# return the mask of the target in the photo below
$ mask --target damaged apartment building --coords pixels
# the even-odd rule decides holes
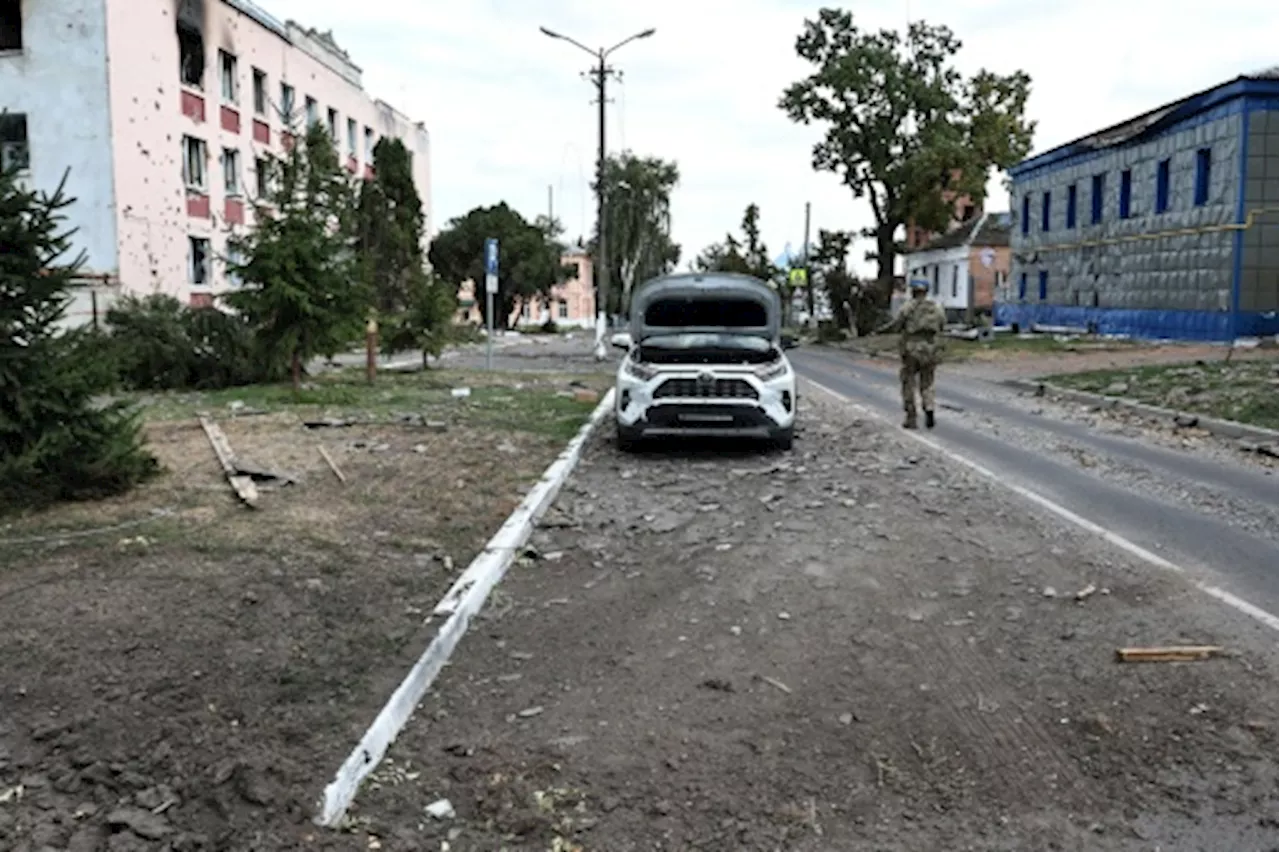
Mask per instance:
[[[1008,296],[995,307],[998,324],[1066,326],[1144,338],[1220,341],[1277,334],[1278,163],[1277,150],[1277,68],[1242,76],[1026,160],[1009,170],[1015,224],[1011,235],[1012,259]]]
[[[278,21],[248,0],[0,0],[0,156],[29,187],[53,192],[66,173],[66,193],[76,201],[65,211],[78,248],[85,252],[81,291],[68,316],[72,324],[86,323],[122,294],[166,293],[194,306],[211,304],[215,295],[237,284],[226,273],[227,236],[253,224],[253,200],[265,193],[266,160],[285,151],[296,133],[308,124],[323,123],[352,176],[371,178],[373,145],[382,137],[399,138],[411,153],[413,175],[431,231],[429,137],[426,128],[364,91],[361,71],[329,34]]]

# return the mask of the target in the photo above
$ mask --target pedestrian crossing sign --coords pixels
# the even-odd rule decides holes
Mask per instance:
[[[789,283],[794,286],[803,286],[807,280],[807,270],[802,267],[791,269],[789,275]]]

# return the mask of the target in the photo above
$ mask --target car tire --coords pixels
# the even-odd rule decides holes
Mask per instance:
[[[632,432],[621,427],[616,428],[615,442],[617,449],[621,452],[626,453],[630,453],[635,450],[638,439]]]
[[[791,451],[793,447],[794,435],[794,431],[791,427],[778,432],[773,436],[772,441],[773,446],[780,451],[787,452]]]

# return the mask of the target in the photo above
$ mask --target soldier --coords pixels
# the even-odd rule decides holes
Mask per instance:
[[[893,320],[878,329],[877,333],[901,332],[900,351],[902,363],[900,371],[901,389],[905,414],[904,429],[917,429],[916,396],[917,379],[927,429],[935,426],[934,405],[934,387],[935,371],[941,355],[941,343],[937,338],[945,328],[945,311],[938,304],[927,297],[927,282],[917,279],[911,281],[912,299]]]

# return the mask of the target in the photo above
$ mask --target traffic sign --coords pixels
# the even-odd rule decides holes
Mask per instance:
[[[494,294],[498,293],[498,276],[493,273],[487,273],[485,278],[486,292],[490,294]]]
[[[789,282],[794,286],[801,286],[805,284],[807,280],[807,270],[802,267],[790,269]]]
[[[499,261],[498,240],[495,238],[487,238],[485,242],[485,269],[486,275],[497,276],[499,269]]]

